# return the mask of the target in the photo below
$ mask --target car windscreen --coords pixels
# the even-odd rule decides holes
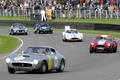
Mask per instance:
[[[23,28],[25,27],[21,24],[16,24],[12,26],[15,28]]]
[[[102,37],[98,37],[94,40],[96,41],[101,40],[113,41],[113,39],[112,38]]]
[[[41,24],[41,27],[47,27],[49,25],[47,24]]]
[[[66,33],[78,33],[78,31],[76,30],[67,30]]]
[[[28,47],[25,51],[24,53],[29,53],[27,54],[31,53],[29,54],[34,53],[32,54],[37,53],[39,54],[45,52],[47,53],[50,52],[49,49],[50,48],[40,47]]]

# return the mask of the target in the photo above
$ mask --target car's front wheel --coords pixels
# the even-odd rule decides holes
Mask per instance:
[[[15,72],[16,71],[12,68],[8,67],[8,71],[10,74],[14,74]]]
[[[16,34],[12,31],[11,34],[12,35]]]
[[[54,33],[52,32],[54,31],[50,31],[50,34]]]
[[[39,73],[44,74],[46,72],[47,68],[46,62],[44,61],[43,61],[40,67],[39,72]]]
[[[114,50],[114,52],[117,52],[117,47],[115,47]]]
[[[26,31],[25,35],[29,34],[27,33]]]
[[[65,63],[64,60],[62,60],[60,65],[59,69],[56,70],[59,72],[63,72],[65,67]]]
[[[89,52],[92,53],[93,53],[93,49],[90,48]]]

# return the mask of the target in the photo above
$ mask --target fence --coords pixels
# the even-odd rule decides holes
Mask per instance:
[[[107,18],[105,19],[110,18],[114,18],[119,19],[120,17],[120,11],[116,11],[112,10],[113,11],[103,10],[98,11],[96,10],[81,10],[77,9],[79,10],[75,10],[69,9],[71,10],[57,10],[53,11],[53,16],[57,18],[85,18],[83,19],[92,18]],[[31,14],[39,14],[40,12],[40,10],[34,10],[30,9],[22,10],[17,9],[19,10],[14,10],[0,9],[0,16],[19,16],[30,17]]]

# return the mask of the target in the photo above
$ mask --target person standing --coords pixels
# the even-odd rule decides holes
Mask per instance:
[[[41,17],[41,21],[46,21],[46,11],[43,9],[41,9],[40,13]]]
[[[51,7],[48,7],[47,11],[46,9],[47,18],[48,20],[52,20],[52,11]]]

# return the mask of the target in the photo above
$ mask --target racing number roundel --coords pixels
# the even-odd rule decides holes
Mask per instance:
[[[17,56],[19,57],[15,57],[14,60],[16,60],[16,61],[25,59],[25,57],[21,56]]]
[[[54,66],[57,67],[58,65],[58,58],[55,56],[54,62]]]

